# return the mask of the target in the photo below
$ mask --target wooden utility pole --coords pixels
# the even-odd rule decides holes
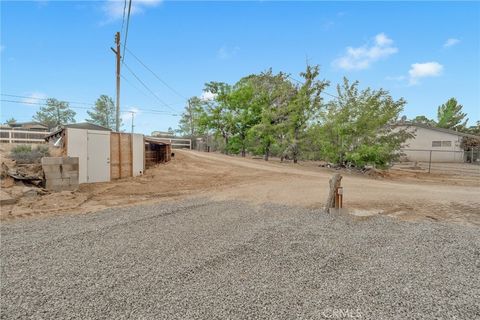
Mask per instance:
[[[116,122],[115,126],[116,132],[119,132],[120,118],[120,64],[121,60],[120,47],[120,32],[117,32],[115,35],[116,50],[112,48],[111,49],[116,55]]]
[[[132,118],[131,121],[131,132],[133,135],[134,131],[134,118],[135,112],[131,111]]]

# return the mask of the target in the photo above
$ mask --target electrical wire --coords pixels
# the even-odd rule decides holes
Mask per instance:
[[[165,111],[161,111],[152,109],[136,108],[137,110],[143,112],[141,113],[146,113],[162,115],[179,116],[178,114],[169,113]],[[0,99],[0,101],[4,102],[13,103],[24,104],[40,106],[45,106],[45,103],[26,101],[14,100],[4,99]],[[86,107],[72,106],[68,106],[73,109],[90,110],[95,106],[91,104],[90,103],[90,108]],[[122,113],[130,113],[134,111],[132,111],[122,111]],[[64,102],[70,103],[71,102],[67,101],[61,100]],[[45,99],[39,98],[36,99],[44,100]]]
[[[122,21],[121,33],[123,33],[124,25],[125,21],[126,5],[126,0],[124,0],[123,16]]]
[[[162,79],[150,68],[127,47],[125,46],[126,51],[127,51],[144,67],[149,71],[164,85],[177,95],[183,99],[188,100],[188,98],[187,98],[176,90],[165,81]]]
[[[156,95],[133,71],[125,62],[124,65],[131,74],[147,89],[158,101],[171,110],[175,112],[177,111],[171,107]]]
[[[122,59],[122,64],[124,61],[125,55],[125,51],[128,35],[129,25],[129,21],[130,17],[131,9],[132,0],[129,0],[128,12],[127,19],[126,29],[124,41],[124,47]]]

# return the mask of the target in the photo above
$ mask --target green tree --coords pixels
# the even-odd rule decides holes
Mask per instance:
[[[18,122],[17,121],[15,118],[11,117],[10,119],[6,120],[5,124],[10,125],[12,125]]]
[[[205,129],[201,121],[202,117],[204,117],[203,101],[197,97],[191,97],[187,102],[187,104],[179,122],[179,129],[177,130],[181,135],[190,137],[191,138],[197,137],[202,135],[205,133]]]
[[[252,75],[249,80],[255,88],[254,93],[254,97],[259,105],[260,113],[258,121],[250,130],[251,140],[255,139],[259,146],[258,150],[263,154],[265,160],[268,161],[272,147],[281,145],[280,141],[284,127],[285,115],[287,114],[286,109],[292,96],[293,96],[295,89],[291,82],[288,79],[288,75],[281,72],[274,75],[271,69],[258,75]]]
[[[425,124],[431,126],[437,126],[437,123],[433,120],[426,117],[427,116],[419,115],[421,116],[416,116],[412,121],[412,122],[417,123]]]
[[[255,98],[255,90],[250,76],[240,80],[233,88],[228,97],[231,114],[232,128],[233,134],[235,138],[233,141],[235,143],[231,147],[234,149],[239,149],[241,153],[242,157],[246,157],[247,141],[249,137],[248,133],[254,126],[260,122],[260,118],[262,106],[259,100]]]
[[[39,111],[33,116],[33,120],[37,121],[46,125],[51,129],[56,127],[62,125],[66,124],[70,122],[75,122],[75,118],[76,112],[71,109],[68,102],[58,100],[54,98],[48,98],[45,106],[41,107]]]
[[[320,123],[316,127],[315,134],[320,144],[321,155],[327,160],[342,165],[352,164],[359,167],[367,165],[373,165],[381,167],[386,167],[400,155],[400,149],[403,143],[411,136],[406,129],[401,129],[395,126],[406,103],[404,99],[394,100],[384,89],[374,90],[369,88],[359,91],[357,82],[350,84],[348,80],[344,78],[343,86],[337,85],[337,91],[338,99],[333,99],[328,103],[326,112],[322,115]]]
[[[478,121],[477,120],[476,125],[471,126],[466,130],[467,132],[468,133],[476,135],[480,135],[480,121]]]
[[[87,121],[110,129],[115,130],[116,124],[116,111],[113,99],[106,95],[101,95],[96,101],[92,111],[87,111],[87,113],[90,118],[85,120]],[[121,126],[121,124],[118,125]]]
[[[313,66],[307,65],[306,71],[301,73],[301,76],[304,80],[304,82],[296,87],[295,92],[286,109],[286,121],[287,137],[289,144],[289,148],[295,164],[297,163],[300,152],[299,144],[301,143],[302,136],[305,132],[308,123],[316,118],[319,114],[322,100],[320,95],[324,88],[328,86],[329,82],[325,80],[318,80],[317,78],[319,74],[319,66]]]
[[[229,139],[233,136],[234,132],[233,116],[231,111],[232,107],[230,104],[230,94],[232,90],[231,86],[222,82],[210,82],[205,85],[204,91],[211,93],[215,98],[211,100],[205,101],[205,113],[200,120],[200,124],[209,130],[212,130],[215,137],[222,137],[224,144],[224,152],[228,154],[229,152]]]
[[[437,112],[437,127],[460,131],[465,130],[466,124],[468,121],[467,114],[462,112],[463,106],[457,102],[456,98],[450,98],[447,102],[439,106]]]

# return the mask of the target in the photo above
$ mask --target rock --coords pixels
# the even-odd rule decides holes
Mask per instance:
[[[38,192],[37,188],[25,187],[24,187],[22,191],[22,196],[25,197],[34,197],[38,195]]]
[[[0,205],[6,205],[13,204],[17,201],[7,193],[5,191],[1,190],[0,191]]]

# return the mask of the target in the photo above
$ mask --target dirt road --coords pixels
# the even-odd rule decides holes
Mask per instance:
[[[254,204],[273,203],[300,206],[311,208],[320,208],[327,197],[329,179],[334,171],[305,163],[297,165],[227,156],[219,154],[177,150],[176,155],[171,162],[148,171],[145,176],[108,183],[82,185],[78,192],[66,192],[44,196],[39,199],[23,199],[12,208],[2,208],[2,219],[70,211],[91,212],[110,207],[152,202],[189,197],[206,197],[215,200],[246,200]],[[480,225],[480,181],[476,179],[464,180],[460,179],[448,180],[441,176],[402,175],[397,172],[381,179],[345,173],[342,183],[344,187],[344,204],[354,215],[388,215],[405,219],[444,220],[463,224]]]

